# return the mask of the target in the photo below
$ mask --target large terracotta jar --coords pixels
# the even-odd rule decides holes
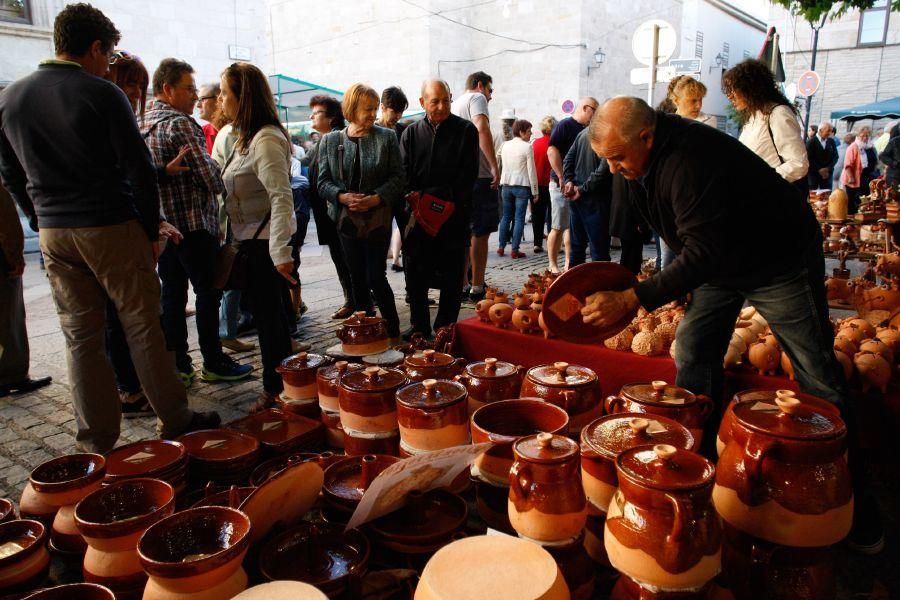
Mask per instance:
[[[561,542],[577,538],[584,528],[587,512],[587,504],[580,476],[580,455],[578,445],[569,438],[548,433],[540,433],[519,440],[513,446],[515,461],[509,473],[510,488],[508,507],[510,523],[520,536],[542,542]]]
[[[470,363],[456,379],[467,388],[468,396],[469,414],[488,403],[519,397],[524,369],[494,358],[487,358],[483,361]]]
[[[276,369],[282,378],[284,388],[283,395],[285,400],[308,400],[317,398],[318,392],[316,376],[319,368],[326,365],[331,360],[321,355],[303,352],[297,354],[284,359]]]
[[[427,349],[405,356],[403,363],[403,369],[411,382],[422,381],[426,379],[452,379],[461,372],[466,362],[464,358],[455,358],[449,354],[438,352],[432,349]]]
[[[384,352],[389,348],[386,320],[376,316],[368,317],[364,311],[359,311],[344,321],[336,333],[342,344],[342,351],[345,355],[359,357]]]
[[[687,591],[700,590],[720,572],[722,527],[711,500],[715,469],[711,463],[700,455],[666,444],[633,447],[620,453],[616,461],[619,488],[608,509],[604,535],[605,548],[612,566],[644,587],[665,591]]]
[[[398,430],[395,395],[397,390],[407,383],[406,375],[397,369],[383,369],[375,366],[347,373],[341,378],[339,392],[339,402],[341,422],[345,432],[380,433],[392,432]]]
[[[31,589],[46,576],[50,563],[50,556],[47,550],[47,530],[42,523],[32,520],[13,520],[0,525],[0,546],[3,550],[3,555],[0,559],[0,592],[5,593],[10,591]]]
[[[85,581],[106,586],[120,598],[136,598],[140,596],[147,579],[138,557],[137,548],[138,540],[149,526],[174,512],[175,498],[173,487],[162,480],[137,478],[111,484],[93,492],[78,503],[75,509],[75,522],[88,545],[83,564],[83,573]]]
[[[569,430],[573,436],[579,434],[582,428],[590,422],[603,414],[602,396],[601,387],[595,372],[589,368],[556,361],[551,365],[545,365],[534,367],[528,370],[521,388],[520,397],[537,397],[563,408],[570,417]]]
[[[317,372],[317,393],[320,409],[332,413],[339,413],[339,387],[340,381],[343,375],[348,372],[364,368],[362,364],[358,363],[350,363],[346,361],[338,361],[332,365],[320,367]]]
[[[247,587],[247,576],[241,564],[249,546],[250,520],[243,512],[232,508],[207,506],[185,510],[170,516],[152,525],[139,540],[138,549],[140,560],[149,578],[143,594],[143,600],[218,600],[233,597]]]
[[[609,396],[605,401],[605,410],[607,414],[626,412],[641,413],[663,416],[681,424],[690,430],[698,446],[702,442],[703,425],[711,413],[713,407],[711,399],[702,395],[696,395],[681,387],[670,385],[663,381],[654,381],[648,384],[636,383],[624,385],[617,396]]]
[[[398,422],[401,440],[400,447],[411,455],[424,451],[433,451],[465,444],[469,441],[467,399],[466,389],[461,383],[445,380],[427,379],[421,382],[413,383],[402,388],[396,392]]]
[[[820,547],[837,543],[848,535],[852,521],[853,500],[850,476],[846,460],[847,436],[845,424],[840,418],[796,397],[776,397],[773,404],[761,401],[736,404],[732,407],[731,436],[720,455],[714,497],[716,508],[724,520],[737,529],[758,538],[777,544],[794,547]]]

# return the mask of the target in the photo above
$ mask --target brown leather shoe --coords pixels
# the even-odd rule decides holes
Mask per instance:
[[[311,348],[310,344],[293,339],[291,339],[292,353],[296,354],[300,352],[308,352]]]
[[[331,319],[344,319],[348,318],[353,315],[353,309],[347,306],[343,306],[331,315]]]
[[[224,347],[234,352],[245,352],[250,351],[256,348],[255,344],[244,342],[235,338],[233,339],[222,339],[220,344]]]

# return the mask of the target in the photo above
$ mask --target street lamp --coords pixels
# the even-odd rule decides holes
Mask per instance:
[[[588,65],[587,72],[588,76],[590,75],[590,71],[593,69],[599,68],[599,66],[605,62],[606,55],[601,47],[597,47],[599,48],[594,52],[593,57],[596,65]]]

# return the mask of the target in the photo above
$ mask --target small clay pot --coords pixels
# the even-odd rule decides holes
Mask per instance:
[[[467,396],[466,388],[461,383],[445,380],[427,379],[418,383],[413,383],[398,390],[396,394],[398,423],[400,432],[401,444],[414,453],[437,450],[467,444],[469,439],[468,423]]]
[[[352,456],[336,462],[327,467],[324,474],[323,495],[327,503],[332,507],[341,512],[352,513],[370,484],[382,471],[400,460],[396,456],[378,455]]]
[[[15,504],[11,501],[4,498],[0,498],[0,524],[17,519],[18,517]]]
[[[436,489],[426,492],[412,490],[406,496],[406,503],[402,508],[380,517],[368,524],[373,540],[384,547],[405,554],[430,554],[452,541],[465,525],[468,514],[466,500],[446,490]]]
[[[0,545],[4,550],[4,555],[0,560],[0,590],[7,591],[28,589],[42,580],[46,575],[49,568],[50,558],[47,548],[48,537],[46,528],[40,522],[31,520],[14,520],[0,524]]]
[[[466,387],[468,394],[469,415],[471,416],[477,409],[488,403],[515,398],[519,397],[524,373],[524,368],[492,358],[487,358],[483,361],[470,363],[456,379]]]
[[[460,373],[466,363],[465,358],[455,358],[450,355],[430,349],[408,355],[404,358],[403,368],[410,382],[416,382],[428,379],[452,379]]]
[[[344,449],[344,433],[342,425],[340,421],[340,413],[323,410],[321,412],[321,420],[326,429],[325,434],[325,438],[327,446],[334,449]]]
[[[639,383],[623,385],[618,396],[611,396],[606,399],[604,406],[607,414],[631,412],[663,416],[684,425],[692,434],[698,447],[702,441],[703,425],[712,412],[713,407],[711,399],[703,395],[696,395],[681,387],[668,384],[664,381],[654,381],[648,384]]]
[[[589,368],[556,361],[551,365],[545,365],[534,367],[528,370],[519,394],[523,397],[537,397],[563,408],[570,417],[569,428],[572,435],[578,435],[583,427],[603,414],[602,392],[596,373]]]
[[[282,378],[284,389],[283,394],[286,399],[295,400],[305,400],[317,398],[318,390],[316,378],[318,369],[326,365],[331,360],[321,355],[303,352],[297,354],[284,359],[276,369]]]
[[[317,372],[316,378],[317,382],[317,392],[319,403],[321,410],[335,413],[339,413],[339,403],[338,399],[340,379],[347,372],[364,368],[362,364],[358,363],[350,363],[346,361],[338,361],[332,365],[320,367]]]
[[[360,311],[344,321],[336,333],[342,344],[342,353],[348,356],[363,356],[385,352],[388,348],[388,335],[386,322],[383,318],[375,316],[369,318],[364,311]]]
[[[239,431],[228,429],[211,429],[191,432],[180,437],[178,441],[184,444],[188,456],[191,479],[196,482],[205,482],[212,481],[220,485],[243,485],[258,462],[260,443],[255,437]]]
[[[72,583],[53,587],[38,591],[31,595],[27,596],[27,600],[116,600],[116,597],[112,590],[104,586],[91,583]]]
[[[366,433],[388,433],[397,430],[397,420],[395,394],[398,389],[407,383],[406,374],[396,369],[382,369],[375,366],[347,373],[341,379],[339,393],[340,416],[345,432],[349,430]]]
[[[360,456],[368,454],[399,456],[400,444],[400,430],[378,433],[359,432],[344,428],[343,433],[343,440],[344,452],[346,456]]]

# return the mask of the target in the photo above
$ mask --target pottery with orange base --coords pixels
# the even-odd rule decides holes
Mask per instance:
[[[395,394],[398,389],[407,383],[406,374],[400,370],[389,368],[385,369],[375,366],[371,366],[364,369],[346,373],[341,379],[339,390],[340,417],[344,430],[367,433],[386,433],[398,430]]]
[[[50,563],[50,556],[47,549],[48,531],[41,522],[30,520],[15,520],[0,524],[0,547],[3,551],[3,555],[0,559],[0,591],[5,592],[32,588],[46,576]]]
[[[703,425],[712,413],[713,405],[711,399],[704,395],[696,395],[684,388],[669,384],[664,381],[657,380],[649,383],[636,383],[624,385],[617,396],[611,396],[606,399],[604,405],[606,414],[629,412],[663,416],[679,423],[686,427],[694,437],[698,448],[702,441]]]
[[[563,408],[569,416],[569,432],[576,437],[584,426],[603,414],[602,390],[596,373],[589,368],[560,361],[549,365],[536,366],[528,370],[522,384],[520,397],[537,397]]]
[[[470,363],[456,379],[466,387],[468,394],[468,410],[470,417],[479,407],[490,403],[519,397],[524,373],[524,368],[490,357],[481,361]]]
[[[467,393],[465,387],[457,382],[445,380],[426,379],[422,382],[413,383],[398,390],[396,394],[398,423],[400,432],[401,444],[414,451],[433,451],[467,444],[469,440],[467,400]]]
[[[403,361],[403,368],[410,382],[416,382],[428,379],[452,379],[462,371],[466,364],[465,358],[455,358],[449,354],[438,352],[432,349],[427,349],[407,355]]]
[[[284,398],[291,400],[305,400],[318,398],[317,372],[319,368],[327,365],[332,359],[313,353],[301,352],[283,359],[275,371],[281,376],[284,388],[283,393]]]
[[[368,317],[364,311],[359,311],[344,321],[336,334],[342,345],[342,353],[348,356],[363,356],[381,353],[387,350],[389,346],[386,320],[377,316]]]
[[[20,497],[19,504],[19,513],[21,518],[35,520],[41,522],[49,532],[52,526],[58,507],[45,502],[39,494],[35,492],[30,482],[27,482]]]
[[[321,410],[335,413],[339,412],[339,399],[338,401],[340,379],[345,373],[364,368],[363,364],[357,363],[351,363],[347,361],[338,361],[332,365],[319,368],[316,375],[318,400]]]

